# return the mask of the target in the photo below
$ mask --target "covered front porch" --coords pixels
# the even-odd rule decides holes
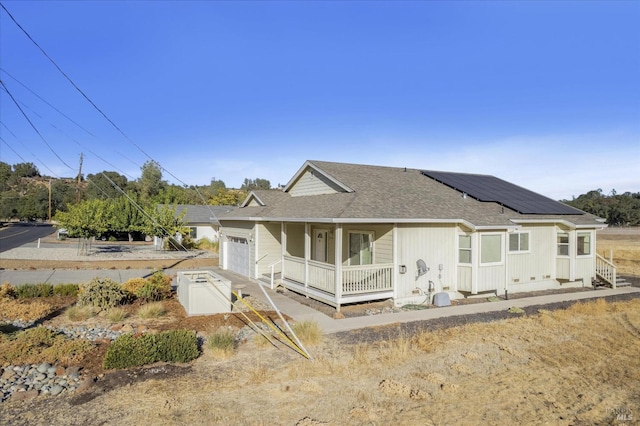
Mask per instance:
[[[341,305],[360,302],[385,299],[394,297],[393,226],[376,224],[354,224],[282,223],[281,227],[282,255],[281,259],[273,263],[271,269],[271,278],[279,272],[282,285],[289,289],[336,307],[338,311]]]

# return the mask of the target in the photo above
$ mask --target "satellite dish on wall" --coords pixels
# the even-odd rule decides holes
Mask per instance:
[[[419,277],[425,274],[426,274],[429,269],[424,261],[425,260],[420,259],[416,261],[417,267],[417,276]]]

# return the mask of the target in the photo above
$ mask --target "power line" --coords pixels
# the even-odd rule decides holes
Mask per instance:
[[[17,21],[13,16],[1,2],[0,5],[14,23],[27,37],[69,82],[114,128],[128,141],[142,153],[166,172],[184,186],[187,187],[188,185],[168,170],[161,166],[159,162],[155,160],[145,151],[122,131],[122,130],[84,93],[61,68],[31,36]],[[208,207],[211,214],[216,220],[218,222],[217,217],[200,192],[195,185],[194,187],[195,191]]]
[[[16,106],[20,111],[30,125],[38,135],[45,144],[58,159],[71,170],[74,169],[62,159],[58,154],[50,145],[42,135],[24,111],[8,89],[2,80],[0,78],[0,84],[12,100]]]

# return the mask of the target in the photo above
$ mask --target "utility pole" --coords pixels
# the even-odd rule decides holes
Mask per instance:
[[[50,224],[52,217],[52,180],[53,179],[49,178],[49,182],[48,186],[49,192],[48,202],[49,200],[48,211],[48,221]]]
[[[81,194],[80,187],[81,183],[82,171],[83,157],[83,153],[80,153],[79,170],[77,177],[76,192],[76,203],[80,203]]]

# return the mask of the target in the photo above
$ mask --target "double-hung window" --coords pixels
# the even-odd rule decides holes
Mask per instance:
[[[373,264],[373,243],[374,237],[372,232],[349,232],[349,265],[369,265]]]
[[[471,235],[459,235],[458,247],[459,253],[458,262],[462,264],[468,264],[472,263]]]
[[[569,234],[565,232],[559,232],[557,235],[557,255],[560,256],[568,256],[569,254]]]

